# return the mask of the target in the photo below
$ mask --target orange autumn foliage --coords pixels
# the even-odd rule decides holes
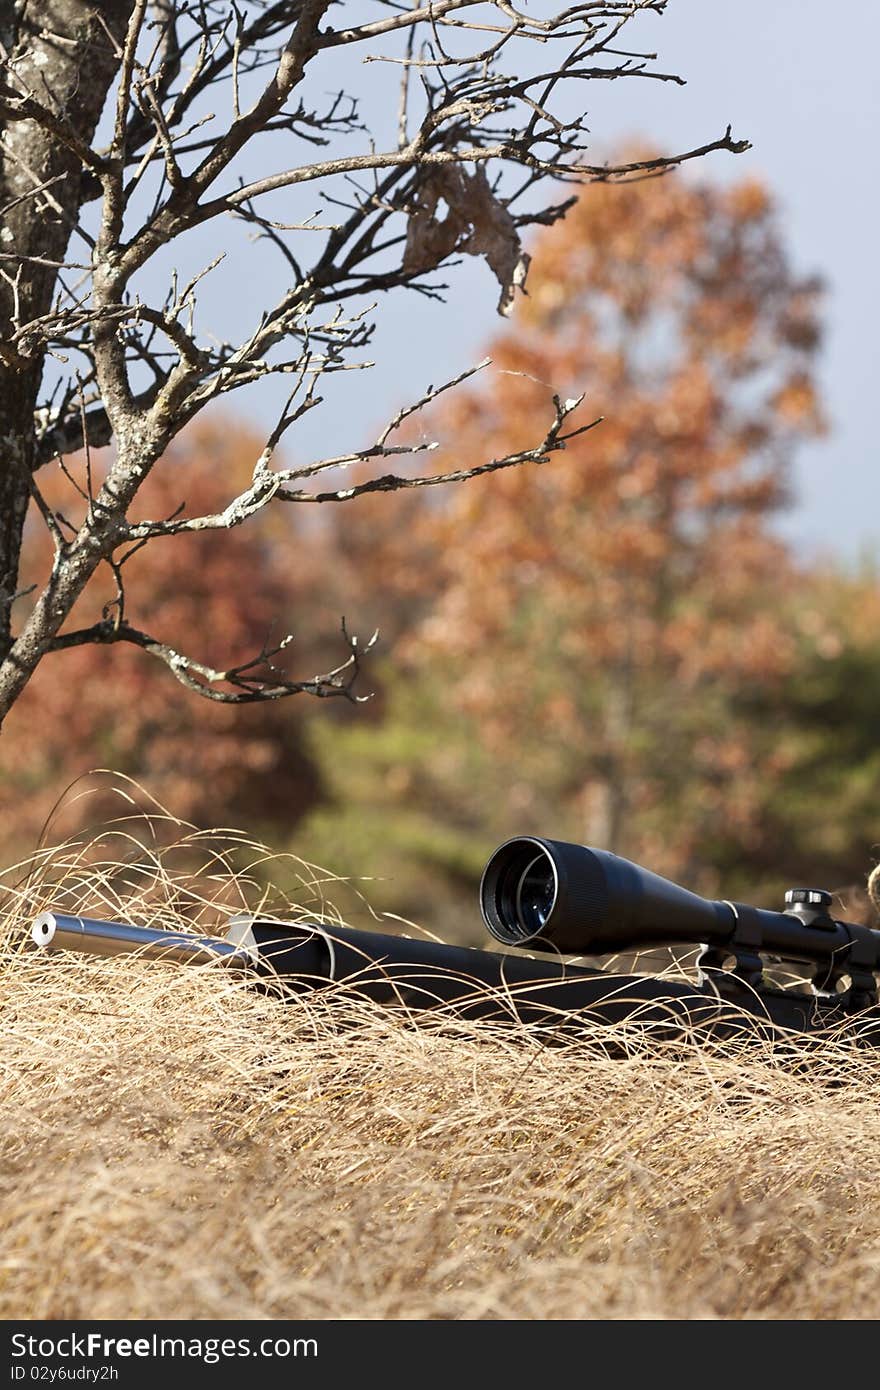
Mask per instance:
[[[509,452],[548,408],[551,385],[561,396],[586,395],[579,419],[605,418],[543,467],[526,467],[475,481],[423,509],[419,544],[433,543],[435,574],[422,582],[439,595],[406,647],[412,672],[445,673],[458,709],[476,721],[480,737],[515,778],[518,747],[554,746],[565,769],[555,790],[553,827],[540,791],[522,821],[646,857],[658,868],[677,873],[706,860],[716,835],[761,836],[755,812],[762,780],[773,776],[773,750],[757,755],[756,733],[736,711],[744,696],[785,679],[795,658],[795,641],[782,609],[799,582],[793,559],[767,522],[787,498],[789,462],[797,445],[824,428],[812,372],[819,335],[819,283],[795,275],[786,257],[771,198],[754,180],[723,188],[678,176],[586,190],[563,224],[541,234],[527,299],[508,334],[489,346],[494,365],[475,386],[446,399],[437,432],[454,440],[458,467]]]

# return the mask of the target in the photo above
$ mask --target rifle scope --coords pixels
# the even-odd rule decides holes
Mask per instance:
[[[828,911],[833,895],[818,889],[790,889],[786,894],[787,910],[779,912],[706,899],[609,851],[526,835],[506,841],[494,852],[483,873],[479,894],[483,918],[491,934],[504,945],[597,955],[655,946],[692,943],[707,946],[711,964],[720,964],[727,953],[753,965],[756,979],[760,974],[759,952],[817,964],[814,984],[821,990],[834,990],[845,973],[867,990],[875,989],[873,973],[880,970],[880,931],[833,919]]]

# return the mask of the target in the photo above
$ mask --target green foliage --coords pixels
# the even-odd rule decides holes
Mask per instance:
[[[502,820],[487,783],[493,769],[469,722],[460,720],[433,681],[402,674],[391,660],[372,673],[382,682],[381,712],[321,711],[307,721],[307,749],[321,773],[325,800],[299,825],[292,844],[298,854],[331,870],[356,885],[374,912],[395,914],[463,941],[480,939],[475,893],[480,871],[502,830]],[[368,927],[369,910],[353,898],[345,902],[346,919]]]
[[[752,726],[764,728],[765,741],[773,741],[782,767],[781,775],[768,780],[761,817],[763,840],[748,856],[752,875],[815,882],[829,886],[861,882],[880,854],[877,802],[880,783],[880,744],[877,714],[880,704],[880,588],[871,574],[855,580],[839,574],[824,574],[811,586],[805,583],[800,609],[801,629],[793,669],[773,704],[757,698],[748,703],[747,714]]]

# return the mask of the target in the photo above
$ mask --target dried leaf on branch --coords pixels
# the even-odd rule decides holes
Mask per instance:
[[[531,257],[523,250],[516,223],[507,206],[492,189],[483,166],[479,166],[471,173],[461,166],[441,166],[428,172],[419,184],[415,203],[409,216],[403,266],[405,272],[414,274],[432,270],[453,253],[463,253],[484,258],[502,287],[497,310],[503,316],[509,315],[513,307],[516,289],[524,290]],[[445,216],[440,209],[441,202],[446,204]]]

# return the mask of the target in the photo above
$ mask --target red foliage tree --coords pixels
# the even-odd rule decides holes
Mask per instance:
[[[288,702],[234,706],[184,698],[166,669],[133,648],[79,646],[50,657],[9,717],[0,784],[0,826],[7,843],[30,844],[66,784],[97,767],[128,773],[180,817],[208,825],[231,823],[252,829],[280,820],[291,826],[319,793],[318,772],[304,748],[301,718]],[[255,632],[273,643],[289,631],[291,594],[296,604],[293,631],[297,664],[320,658],[312,633],[330,630],[331,605],[324,605],[312,576],[321,559],[321,535],[295,544],[288,517],[264,518],[262,525],[186,537],[165,548],[158,544],[133,555],[124,568],[127,619],[148,628],[172,647],[182,643],[209,665],[227,667],[253,654]],[[245,481],[262,444],[245,429],[220,421],[192,432],[173,448],[181,468],[157,470],[142,494],[145,515],[200,514],[222,500],[231,478]],[[88,493],[88,463],[81,457],[45,491],[48,503],[69,508],[73,481],[82,491],[78,503],[84,510]],[[119,591],[108,569],[101,585],[72,615],[72,627],[118,609]],[[103,815],[112,808],[104,797],[87,799],[58,822],[66,833],[78,819]],[[25,573],[43,562],[44,530],[35,526],[26,541]]]

